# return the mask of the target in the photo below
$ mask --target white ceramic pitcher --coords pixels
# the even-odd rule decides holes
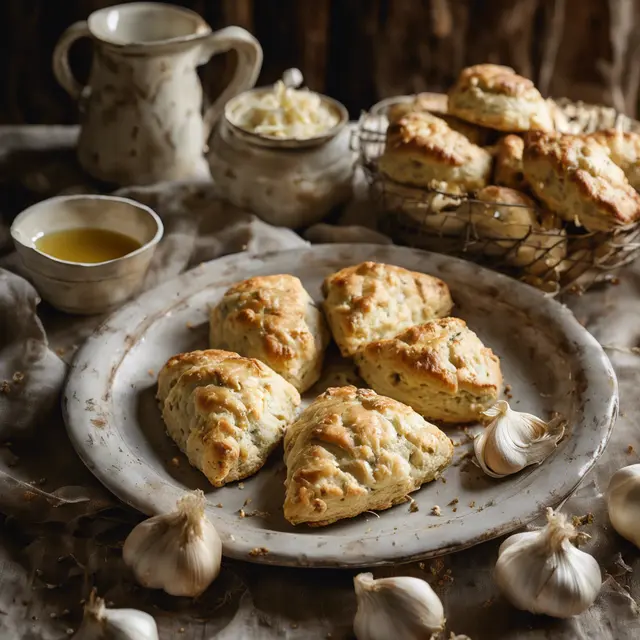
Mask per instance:
[[[262,50],[257,40],[244,29],[232,26],[216,32],[195,12],[176,6],[151,2],[136,2],[109,7],[92,13],[87,20],[72,24],[61,37],[53,54],[53,69],[58,82],[80,103],[81,131],[78,143],[78,158],[84,169],[98,179],[117,184],[142,184],[200,176],[206,168],[203,155],[212,127],[227,101],[237,94],[254,86],[262,65]],[[202,113],[202,89],[196,69],[215,55],[232,49],[236,50],[238,61],[234,77],[218,99]],[[90,36],[95,47],[88,86],[83,87],[69,70],[68,51],[74,40]]]

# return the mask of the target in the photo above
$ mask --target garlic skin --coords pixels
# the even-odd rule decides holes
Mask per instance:
[[[371,573],[361,573],[354,578],[354,584],[358,605],[357,612],[354,621],[354,630],[357,640],[422,640],[443,629],[445,624],[444,610],[441,601],[429,585],[423,580],[412,577],[398,577],[375,580]]]
[[[600,568],[596,560],[590,555],[576,548],[572,543],[588,537],[576,531],[564,514],[554,513],[550,507],[547,511],[548,524],[541,530],[513,535],[505,540],[499,550],[499,557],[494,570],[494,580],[500,591],[515,607],[536,614],[544,614],[559,618],[567,618],[585,611],[595,600],[600,590],[602,582]]]
[[[204,592],[220,572],[222,543],[214,527],[205,514],[205,499],[202,491],[198,490],[184,496],[178,501],[176,511],[152,517],[137,525],[126,539],[123,550],[124,563],[131,568],[138,582],[147,588],[162,589],[170,595],[194,597]]]
[[[620,469],[612,475],[607,492],[607,503],[610,520],[616,532],[640,548],[640,464],[635,464]]]
[[[159,640],[156,622],[152,616],[144,612],[133,609],[107,609],[103,599],[96,597],[95,592],[92,592],[84,610],[84,615],[82,623],[76,634],[73,636],[74,640]]]
[[[533,415],[512,410],[507,402],[502,400],[482,414],[491,420],[484,430],[474,439],[474,449],[477,461],[484,473],[493,478],[501,478],[518,472],[527,466],[541,463],[554,451],[564,434],[566,422],[562,417],[558,416],[547,422]]]

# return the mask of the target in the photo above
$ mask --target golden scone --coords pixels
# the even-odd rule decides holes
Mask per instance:
[[[403,101],[390,105],[387,111],[387,117],[390,123],[396,122],[408,114],[414,112],[428,112],[440,116],[447,113],[448,109],[447,103],[448,99],[445,94],[429,93],[417,93],[412,99]]]
[[[235,352],[247,357],[253,357],[262,361],[287,380],[301,393],[312,386],[320,377],[324,353],[330,338],[322,312],[316,305],[298,278],[291,275],[271,275],[251,278],[231,287],[210,314],[210,346]]]
[[[285,459],[287,470],[284,517],[293,524],[307,523],[311,526],[323,526],[344,518],[351,518],[366,511],[386,509],[408,499],[408,494],[438,476],[452,462],[453,445],[446,435],[404,404],[377,394],[371,390],[348,386],[329,389],[315,400],[290,427],[285,437]]]
[[[299,394],[293,386],[259,360],[246,358],[223,350],[207,350],[176,355],[168,361],[159,374],[157,394],[168,433],[187,456],[191,465],[199,469],[215,487],[248,477],[260,469],[271,452],[281,440],[288,425],[294,420],[300,400]]]
[[[391,337],[410,326],[448,315],[452,309],[453,303],[447,285],[439,279],[429,275],[410,271],[400,267],[373,262],[366,262],[345,268],[327,277],[322,287],[325,298],[323,305],[334,338],[343,356],[351,356],[368,343],[376,340]]]
[[[632,223],[640,217],[640,196],[629,183],[622,169],[609,158],[608,151],[595,141],[579,136],[532,132],[526,136],[523,158],[523,166],[525,177],[536,196],[545,203],[550,210],[566,220],[582,225],[589,231],[605,231]]]
[[[534,85],[532,81],[519,75],[510,67],[491,64],[481,64],[463,69],[456,83],[449,92],[448,109],[449,113],[469,122],[506,132],[537,130],[552,131],[554,127],[548,105]]]
[[[560,221],[548,212],[540,211],[535,202],[524,193],[510,188],[490,185],[476,193],[476,202],[470,206],[470,218],[478,238],[482,240],[482,251],[488,256],[501,256],[510,265],[527,268],[530,273],[541,274],[559,265],[566,255],[566,234],[560,227]]]
[[[411,100],[396,103],[391,105],[387,111],[387,117],[390,123],[395,123],[408,114],[416,112],[425,112],[433,114],[445,121],[451,129],[462,134],[472,143],[481,146],[487,144],[492,135],[491,131],[483,127],[469,123],[447,113],[447,96],[443,94],[419,93]]]
[[[431,235],[446,236],[460,236],[464,231],[467,225],[468,217],[462,215],[467,192],[453,184],[447,194],[434,191],[426,191],[413,187],[402,185],[384,177],[373,186],[383,191],[386,211],[408,217]]]
[[[498,141],[497,146],[494,175],[496,184],[502,186],[522,191],[527,190],[528,186],[524,177],[523,166],[524,139],[516,135],[508,135],[503,137]]]
[[[484,411],[495,403],[499,395],[502,381],[499,358],[479,340],[462,319],[450,317],[436,320],[410,328],[394,338],[370,343],[356,357],[360,375],[377,392],[408,404],[425,418],[445,423],[466,423],[476,421]]]
[[[465,136],[451,129],[444,120],[425,112],[420,113],[414,112],[406,115],[388,127],[385,149],[379,160],[379,169],[390,178],[402,184],[448,191],[449,185],[456,185],[468,190],[474,190],[486,185],[491,172],[492,156],[488,151],[471,143]]]
[[[640,134],[633,132],[611,129],[593,132],[587,136],[594,140],[609,150],[609,154],[614,163],[620,167],[624,172],[631,185],[635,189],[640,191]]]

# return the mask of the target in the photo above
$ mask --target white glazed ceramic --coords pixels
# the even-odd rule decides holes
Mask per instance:
[[[328,567],[379,565],[419,559],[459,550],[516,529],[571,493],[605,448],[618,409],[617,382],[608,359],[594,338],[579,324],[569,310],[526,285],[459,259],[395,246],[363,245],[318,246],[260,256],[235,255],[207,263],[144,295],[112,316],[85,344],[74,363],[64,396],[63,408],[70,438],[87,467],[117,496],[148,515],[171,509],[186,489],[202,488],[208,500],[207,512],[221,536],[226,556],[277,565]],[[292,527],[282,515],[285,471],[281,449],[276,450],[262,470],[245,481],[214,490],[202,474],[191,466],[166,434],[155,398],[157,372],[171,355],[207,345],[207,311],[231,284],[250,276],[283,273],[298,275],[315,300],[320,300],[320,285],[327,273],[364,260],[377,260],[438,275],[450,285],[458,313],[501,358],[505,381],[512,386],[512,407],[545,417],[557,410],[569,418],[567,436],[545,464],[501,480],[488,479],[466,456],[472,447],[462,429],[446,429],[457,443],[454,464],[444,472],[444,481],[431,482],[412,494],[420,510],[410,513],[409,503],[321,528]],[[322,380],[304,396],[305,404],[326,387],[359,381],[349,362],[340,359],[334,350],[326,363]],[[433,505],[441,506],[442,516],[430,515]],[[248,517],[239,517],[241,507]]]
[[[140,289],[157,245],[163,234],[163,222],[149,207],[125,198],[95,195],[73,195],[55,197],[35,204],[18,215],[12,224],[11,233],[17,251],[40,296],[62,311],[78,314],[94,314],[108,311],[122,304]],[[100,263],[78,263],[59,260],[36,249],[34,240],[47,233],[82,227],[100,228],[119,232],[136,240],[143,246],[123,257]]]
[[[198,14],[181,7],[151,2],[135,2],[105,8],[92,13],[87,20],[76,23],[67,29],[58,42],[53,57],[54,72],[59,82],[80,104],[82,126],[78,146],[78,157],[83,168],[98,179],[117,184],[141,184],[201,176],[206,169],[203,153],[213,125],[227,100],[254,85],[262,65],[262,50],[256,39],[244,29],[232,26],[213,33],[210,27]],[[220,97],[202,115],[202,89],[196,69],[214,55],[233,49],[238,53],[235,75]],[[83,87],[74,77],[69,68],[68,51],[73,42],[82,37],[91,37],[94,45],[93,63],[87,87]]]
[[[240,95],[228,103],[211,139],[208,160],[211,174],[224,198],[239,207],[250,210],[270,224],[295,228],[305,227],[321,220],[336,206],[350,198],[356,155],[350,148],[351,131],[348,125],[348,114],[345,107],[338,102],[326,96],[321,97],[341,117],[338,125],[322,135],[309,139],[274,139],[245,131],[233,124],[232,111],[247,94],[267,91],[272,88],[261,88]]]

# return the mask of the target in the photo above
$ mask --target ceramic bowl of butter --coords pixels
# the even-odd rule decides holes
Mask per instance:
[[[222,196],[234,205],[251,211],[270,224],[295,228],[306,227],[323,219],[333,208],[350,198],[356,155],[350,148],[351,129],[348,125],[348,112],[342,104],[331,98],[306,89],[287,87],[280,81],[272,87],[263,87],[244,92],[228,102],[209,143],[208,160],[211,174]]]
[[[11,228],[12,239],[26,271],[42,298],[60,310],[70,313],[87,315],[106,312],[118,306],[140,290],[156,247],[163,234],[163,224],[157,214],[146,206],[125,198],[96,195],[72,195],[55,197],[38,203],[26,209],[16,217]]]

